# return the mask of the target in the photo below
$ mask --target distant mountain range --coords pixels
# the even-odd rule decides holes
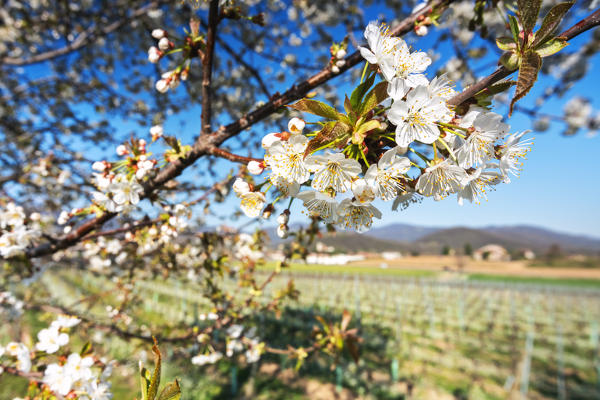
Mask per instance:
[[[434,253],[439,254],[446,245],[460,251],[467,243],[474,249],[489,244],[498,244],[510,251],[516,251],[522,249],[530,249],[539,254],[544,254],[552,244],[557,244],[564,253],[600,254],[600,239],[581,235],[567,234],[539,227],[526,225],[510,226],[493,226],[478,228],[454,227],[427,227],[397,223],[375,228],[363,234],[342,231],[323,237],[320,241],[341,251],[353,252],[362,251],[380,252],[385,251],[400,251],[404,252],[415,251],[422,253]]]

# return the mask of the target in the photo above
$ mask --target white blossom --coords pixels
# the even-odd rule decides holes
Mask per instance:
[[[369,203],[364,204],[347,198],[340,203],[338,210],[338,215],[339,217],[337,222],[338,226],[344,229],[352,229],[360,233],[370,230],[373,221],[373,217],[380,219],[382,215],[380,211],[371,204]]]
[[[303,201],[304,205],[307,209],[310,216],[317,216],[322,218],[327,223],[335,222],[338,203],[335,198],[325,193],[310,190],[298,193],[297,197]]]
[[[409,159],[405,157],[396,157],[396,148],[386,151],[377,164],[371,165],[365,174],[365,180],[374,190],[375,195],[379,196],[382,200],[387,201],[394,199],[397,195],[399,191],[404,188],[399,178],[409,170],[411,165]]]
[[[462,189],[468,178],[466,171],[458,165],[453,164],[448,160],[436,160],[433,164],[426,168],[425,172],[420,176],[417,182],[416,189],[422,194],[426,196],[432,196],[437,200],[441,200],[449,194],[454,193]]]
[[[418,141],[429,144],[437,140],[439,136],[440,132],[436,122],[441,121],[447,122],[449,113],[446,105],[441,99],[429,96],[428,88],[424,86],[418,86],[408,93],[406,101],[395,101],[392,105],[388,115],[389,120],[396,125],[396,143],[400,146],[407,146],[414,141]]]
[[[523,164],[522,159],[526,158],[527,153],[531,150],[532,141],[530,140],[521,141],[522,137],[528,132],[526,131],[522,132],[522,133],[510,135],[507,139],[505,144],[501,146],[499,151],[500,157],[500,170],[504,178],[504,183],[510,183],[509,173],[515,176],[519,176],[520,171]]]
[[[310,174],[304,162],[304,152],[307,146],[308,140],[305,136],[297,134],[291,137],[286,141],[279,141],[272,144],[267,150],[265,157],[265,161],[272,170],[274,175],[283,177],[289,181],[301,184],[309,179]]]
[[[37,335],[38,339],[38,343],[36,343],[36,350],[43,351],[49,354],[55,353],[61,347],[65,345],[69,342],[69,336],[65,333],[60,333],[58,326],[47,328],[41,330]]]
[[[258,217],[261,213],[266,201],[264,194],[261,192],[249,192],[240,196],[241,198],[241,204],[240,206],[245,215],[251,218]]]
[[[250,187],[248,183],[246,182],[241,178],[237,178],[234,182],[232,187],[237,196],[241,196],[249,192],[250,192]]]
[[[350,189],[352,181],[362,170],[361,166],[356,160],[348,158],[342,153],[334,153],[327,155],[312,155],[306,158],[304,162],[309,171],[314,173],[314,175],[311,186],[318,191],[324,191],[330,187],[337,192],[344,192]]]

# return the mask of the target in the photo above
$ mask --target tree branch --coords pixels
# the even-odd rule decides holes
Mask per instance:
[[[217,31],[217,27],[219,20],[219,0],[211,0],[210,4],[206,40],[206,50],[205,55],[202,60],[203,64],[202,89],[202,105],[201,122],[202,126],[201,131],[202,134],[208,134],[211,129],[211,112],[212,100],[211,85],[214,53]]]
[[[505,78],[512,74],[514,71],[510,71],[504,67],[499,67],[496,71],[474,84],[468,87],[460,93],[448,101],[448,104],[454,106],[458,106],[471,98],[480,91]],[[569,40],[600,24],[600,8],[593,13],[570,28],[557,36],[564,37]]]
[[[71,42],[65,46],[60,48],[48,51],[26,58],[21,58],[5,57],[0,59],[0,64],[19,66],[29,65],[47,61],[54,58],[65,55],[78,50],[89,44],[100,37],[105,36],[114,31],[120,28],[129,22],[141,16],[145,15],[148,11],[157,7],[162,2],[154,1],[134,11],[129,15],[108,25],[102,29],[98,29],[94,26],[90,27],[78,36]]]
[[[231,153],[221,148],[217,147],[213,147],[209,150],[209,154],[223,158],[235,162],[246,164],[252,161],[262,162],[264,160],[260,159],[251,157],[247,157]]]
[[[183,158],[179,158],[161,170],[152,181],[145,183],[143,198],[147,198],[166,183],[180,175],[183,171],[201,157],[211,154],[212,149],[218,147],[228,139],[235,136],[247,128],[261,121],[274,113],[281,107],[303,97],[311,90],[348,70],[363,61],[359,51],[357,51],[345,58],[346,64],[339,68],[339,72],[335,73],[328,67],[304,81],[292,87],[282,94],[275,94],[270,101],[232,123],[221,127],[209,135],[201,135],[197,138],[191,151]],[[106,213],[85,223],[69,234],[54,241],[41,244],[26,251],[25,255],[29,258],[35,258],[51,254],[76,244],[81,238],[100,227],[105,223],[115,217],[117,213]],[[398,36],[412,31],[415,22],[421,16],[430,12],[431,8],[440,7],[445,7],[456,0],[433,0],[425,7],[407,17],[389,33]]]

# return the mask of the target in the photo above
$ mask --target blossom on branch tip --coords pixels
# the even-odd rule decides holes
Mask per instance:
[[[166,34],[165,30],[161,29],[156,29],[152,30],[151,34],[154,39],[159,40],[165,37],[166,35]]]
[[[306,124],[304,120],[300,119],[301,118],[293,117],[288,123],[288,131],[293,134],[301,134]]]
[[[261,175],[264,170],[264,165],[262,162],[254,161],[256,160],[251,160],[247,165],[248,172],[254,175]]]
[[[261,192],[248,192],[241,195],[241,204],[240,206],[245,215],[251,218],[257,218],[261,213],[266,201],[265,195]]]

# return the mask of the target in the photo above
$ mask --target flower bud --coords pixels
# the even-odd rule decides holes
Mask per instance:
[[[70,217],[69,213],[65,211],[62,211],[59,216],[57,220],[58,225],[62,225],[66,224]]]
[[[297,134],[302,133],[303,130],[305,126],[305,121],[299,118],[295,117],[289,121],[288,126],[288,130],[293,134]]]
[[[159,50],[159,49],[153,46],[149,48],[148,53],[148,58],[149,62],[153,63],[157,63],[159,60],[162,54]]]
[[[151,34],[154,39],[159,40],[160,40],[166,36],[166,32],[162,29],[154,29]]]
[[[116,154],[120,156],[123,156],[129,154],[129,152],[125,145],[119,145],[116,149]]]
[[[264,170],[264,166],[262,162],[258,162],[253,160],[249,162],[247,166],[248,172],[254,175],[260,175]]]
[[[346,55],[347,53],[345,49],[342,49],[338,50],[335,56],[338,59],[343,59]]]
[[[338,67],[335,65],[334,64],[331,68],[331,70],[333,73],[338,74],[340,71],[339,67]]]
[[[162,79],[161,79],[156,82],[155,87],[158,92],[163,93],[167,92],[167,91],[169,88],[169,86],[166,80]]]
[[[280,214],[277,218],[277,221],[280,225],[284,225],[288,223],[289,219],[290,212],[286,209],[285,211]]]
[[[106,168],[107,167],[106,163],[105,163],[101,161],[97,161],[93,163],[92,168],[94,170],[99,172],[103,172]]]
[[[156,141],[158,138],[162,137],[163,133],[163,127],[160,125],[155,125],[150,128],[150,133],[152,137],[152,141]]]
[[[272,203],[269,203],[264,209],[262,213],[262,217],[263,219],[267,219],[270,218],[271,215],[274,210],[274,207]]]
[[[168,50],[170,46],[170,43],[168,38],[164,37],[158,41],[158,48],[163,51]]]
[[[278,226],[277,231],[277,236],[282,239],[284,239],[288,237],[289,233],[289,229],[287,225],[283,224],[282,224]]]
[[[343,60],[340,60],[336,61],[335,66],[339,68],[343,67],[346,63],[346,61],[342,59]]]
[[[423,25],[419,25],[421,26],[415,27],[415,33],[419,36],[423,36],[427,35],[428,31],[428,30],[427,26]]]
[[[250,192],[250,188],[249,184],[242,179],[241,178],[237,178],[234,183],[233,185],[233,189],[235,193],[239,196],[241,196],[249,192]]]

